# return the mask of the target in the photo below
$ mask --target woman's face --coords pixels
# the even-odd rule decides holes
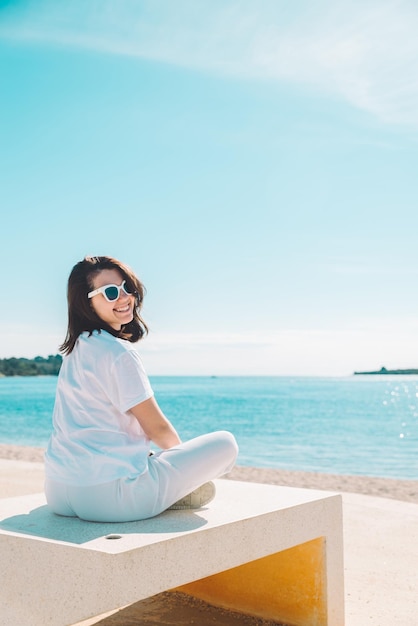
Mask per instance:
[[[123,325],[127,324],[132,321],[135,302],[135,296],[126,294],[123,289],[119,289],[119,299],[111,302],[107,301],[102,292],[92,297],[90,301],[93,308],[97,315],[113,329],[119,331]],[[124,279],[118,270],[114,269],[107,269],[101,271],[93,276],[92,283],[93,285],[92,290],[111,284],[120,286]]]

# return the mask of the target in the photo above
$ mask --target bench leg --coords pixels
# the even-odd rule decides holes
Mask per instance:
[[[328,626],[325,544],[324,538],[318,538],[294,547],[256,560],[177,588],[175,590],[191,595],[214,605],[259,617],[297,626]]]

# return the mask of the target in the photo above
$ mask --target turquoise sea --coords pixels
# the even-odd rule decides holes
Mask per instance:
[[[234,433],[240,446],[239,465],[334,473],[418,479],[418,376],[354,376],[345,378],[295,377],[150,377],[159,404],[184,439],[217,429],[227,429]],[[0,443],[45,447],[49,437],[56,382],[56,377],[30,377],[0,378]]]

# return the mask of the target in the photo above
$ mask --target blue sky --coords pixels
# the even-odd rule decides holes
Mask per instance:
[[[148,289],[144,312],[152,332],[139,347],[149,374],[350,375],[354,370],[387,367],[418,367],[418,176],[418,5],[411,0],[330,1],[128,0],[14,0],[0,3],[0,145],[1,265],[7,290],[0,302],[0,357],[56,354],[66,327],[65,283],[72,266],[86,254],[106,254],[120,258],[134,267]]]

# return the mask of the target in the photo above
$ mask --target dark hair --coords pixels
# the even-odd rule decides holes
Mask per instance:
[[[127,340],[131,342],[138,342],[148,331],[147,326],[140,316],[140,312],[145,291],[144,286],[128,266],[113,258],[105,256],[86,257],[74,266],[69,276],[67,292],[68,310],[68,326],[65,340],[59,349],[63,353],[69,355],[72,351],[81,332],[87,331],[91,335],[94,330],[105,330],[113,335]],[[103,270],[113,270],[119,271],[125,280],[129,288],[136,296],[136,304],[132,321],[122,327],[120,331],[115,330],[98,316],[91,305],[88,294],[93,288],[93,277]]]

